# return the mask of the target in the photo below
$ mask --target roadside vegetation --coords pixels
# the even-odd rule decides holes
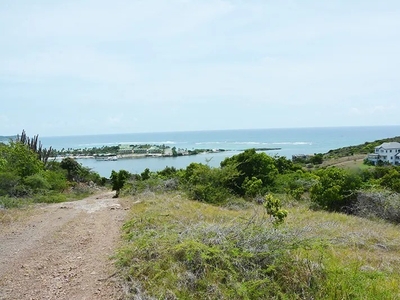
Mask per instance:
[[[62,202],[71,199],[83,198],[91,192],[90,186],[105,184],[105,179],[100,177],[98,174],[81,165],[71,158],[66,158],[59,162],[49,159],[52,150],[43,148],[37,136],[31,139],[24,132],[14,140],[10,140],[6,143],[0,143],[0,209],[21,207],[31,203],[49,203]]]

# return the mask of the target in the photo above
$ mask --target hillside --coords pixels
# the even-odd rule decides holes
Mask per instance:
[[[324,158],[337,158],[355,155],[358,154],[366,154],[374,152],[374,148],[385,142],[400,142],[400,135],[395,137],[377,140],[372,142],[366,142],[363,144],[345,147],[331,150],[324,154]]]
[[[278,227],[274,226],[262,206],[240,201],[235,201],[220,207],[189,200],[181,193],[165,193],[161,194],[145,193],[131,198],[135,205],[130,214],[130,220],[124,224],[124,244],[118,252],[119,265],[123,273],[130,299],[397,299],[400,294],[400,244],[397,227],[393,225],[336,213],[309,210],[305,203],[286,201],[284,206],[290,211],[286,223]]]

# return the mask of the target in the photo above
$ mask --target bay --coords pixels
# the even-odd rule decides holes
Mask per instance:
[[[106,134],[54,137],[39,137],[45,147],[52,147],[59,150],[64,149],[78,149],[125,144],[130,145],[148,144],[163,145],[184,149],[224,149],[230,151],[180,157],[144,158],[122,159],[115,161],[97,161],[93,159],[82,159],[78,161],[83,165],[91,168],[102,176],[109,177],[112,170],[119,170],[124,169],[133,173],[141,173],[146,167],[153,171],[157,171],[169,166],[177,168],[184,168],[192,162],[207,163],[211,166],[219,166],[220,162],[227,157],[237,154],[246,149],[253,148],[282,148],[278,150],[266,151],[271,156],[277,155],[289,158],[294,154],[302,154],[325,153],[332,149],[343,147],[400,135],[400,126],[391,126],[349,127],[294,128],[266,129],[224,130],[185,132],[133,133],[129,134]]]

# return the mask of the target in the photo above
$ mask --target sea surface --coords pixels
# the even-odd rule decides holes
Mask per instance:
[[[145,158],[122,159],[115,161],[97,161],[93,159],[84,159],[78,160],[81,164],[96,171],[102,176],[109,177],[112,170],[119,170],[124,169],[133,173],[141,173],[146,168],[155,171],[163,169],[167,166],[178,168],[184,168],[192,162],[207,163],[211,166],[219,166],[220,162],[227,157],[237,154],[246,149],[253,148],[282,148],[278,150],[265,151],[266,153],[273,156],[277,155],[289,158],[294,154],[304,154],[325,153],[332,149],[369,142],[379,139],[400,136],[400,126],[376,126],[372,127],[292,128],[278,129],[227,130],[183,132],[139,133],[125,134],[107,134],[53,137],[39,137],[45,147],[52,147],[59,150],[63,149],[80,149],[124,144],[131,145],[147,144],[162,145],[184,149],[224,149],[230,151],[208,154],[203,154],[192,156],[177,157]]]

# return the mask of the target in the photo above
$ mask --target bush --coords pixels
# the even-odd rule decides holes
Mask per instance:
[[[115,190],[116,192],[116,197],[118,197],[121,189],[122,189],[124,185],[131,176],[131,175],[128,171],[124,170],[119,170],[121,171],[117,172],[113,170],[110,177],[112,185],[112,190]]]
[[[154,178],[154,177],[146,180],[142,180],[137,178],[132,179],[125,183],[123,188],[121,190],[121,195],[136,195],[145,192],[161,193],[173,191],[178,190],[179,186],[179,182],[178,179],[166,179],[166,180],[159,178]]]
[[[324,209],[335,211],[340,211],[345,207],[349,207],[354,199],[357,191],[361,184],[361,179],[359,175],[350,173],[350,172],[334,167],[319,170],[315,173],[319,178],[318,183],[313,186],[310,191],[311,199],[315,204]]]
[[[1,196],[0,199],[0,209],[5,209],[18,208],[23,206],[30,202],[30,200],[28,199],[24,199],[6,196]]]
[[[30,187],[33,191],[37,192],[39,190],[43,190],[50,189],[51,187],[50,183],[47,180],[42,174],[38,173],[33,175],[32,175],[25,178],[24,179],[23,181],[26,186]]]
[[[49,184],[51,190],[58,191],[62,192],[68,188],[68,183],[66,178],[66,174],[63,172],[50,170],[46,170],[44,174],[44,176]]]
[[[14,192],[16,188],[19,184],[21,179],[21,177],[14,173],[10,172],[0,172],[0,196],[6,196],[4,195],[14,196]]]
[[[186,169],[184,178],[185,182],[184,187],[187,192],[189,197],[192,199],[208,203],[219,204],[225,203],[227,199],[233,195],[231,191],[228,187],[238,176],[238,172],[234,167],[230,166],[223,168],[212,168],[207,165],[196,163],[191,163]]]
[[[394,223],[400,223],[400,194],[387,190],[370,190],[368,191],[360,191],[357,196],[357,199],[353,206],[353,213],[358,216],[362,217],[371,218],[375,218],[384,219]]]

